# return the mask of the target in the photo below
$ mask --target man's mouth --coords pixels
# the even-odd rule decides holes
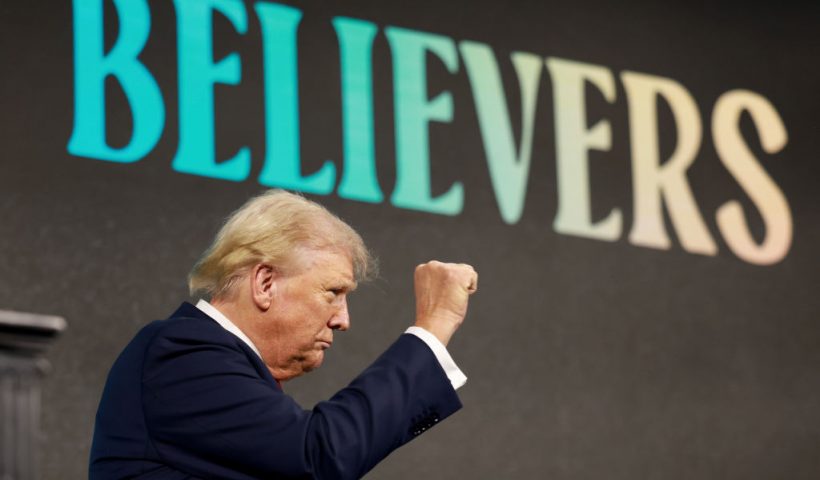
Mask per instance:
[[[323,350],[328,349],[330,348],[332,344],[332,340],[319,340],[318,342]]]

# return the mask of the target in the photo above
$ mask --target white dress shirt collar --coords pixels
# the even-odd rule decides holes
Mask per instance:
[[[250,347],[260,358],[262,358],[260,352],[250,339],[232,322],[221,312],[219,310],[204,299],[201,299],[197,302],[196,307],[214,320],[225,329],[237,337]]]

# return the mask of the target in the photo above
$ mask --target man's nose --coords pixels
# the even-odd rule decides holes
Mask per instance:
[[[350,320],[346,301],[344,301],[339,309],[333,317],[329,320],[328,326],[332,329],[336,330],[345,331],[350,328]]]

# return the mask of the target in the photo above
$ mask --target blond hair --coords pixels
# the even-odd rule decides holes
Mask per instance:
[[[231,295],[239,280],[243,278],[251,267],[260,263],[267,263],[275,268],[283,270],[293,266],[298,249],[340,250],[350,256],[356,280],[366,280],[375,274],[375,262],[358,234],[347,224],[322,206],[299,195],[280,190],[270,190],[249,200],[229,217],[216,236],[211,246],[207,249],[189,274],[188,283],[191,295],[219,298]]]

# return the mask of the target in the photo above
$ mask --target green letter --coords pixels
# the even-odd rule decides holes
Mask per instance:
[[[298,97],[298,82],[296,32],[302,13],[295,8],[268,3],[258,2],[255,7],[262,29],[264,63],[266,146],[265,162],[258,181],[264,185],[281,187],[310,193],[327,194],[332,191],[335,180],[335,165],[329,161],[325,162],[319,171],[306,177],[301,175]]]
[[[521,93],[522,130],[520,148],[516,149],[509,114],[497,65],[491,49],[485,44],[465,41],[460,46],[472,89],[493,186],[502,218],[507,224],[514,224],[520,219],[524,203],[531,156],[535,108],[542,65],[540,57],[525,53],[512,53],[512,61],[515,67]]]
[[[150,12],[145,1],[133,1],[115,0],[114,4],[119,18],[119,35],[111,51],[106,56],[103,41],[103,0],[75,0],[73,4],[74,24],[74,68],[75,114],[74,130],[67,147],[69,154],[115,162],[134,162],[145,156],[157,143],[164,127],[165,113],[161,92],[155,80],[138,58],[150,33]],[[132,111],[133,129],[130,142],[123,148],[112,148],[106,143],[105,104],[105,80],[110,75],[115,77],[121,85]]]
[[[251,164],[249,148],[243,146],[234,157],[218,164],[215,157],[214,122],[214,83],[237,85],[241,80],[240,59],[236,53],[231,53],[217,63],[213,62],[212,33],[212,11],[217,10],[225,16],[239,32],[244,34],[247,29],[247,16],[242,2],[238,0],[175,0],[178,27],[180,144],[172,165],[174,169],[180,172],[236,181],[247,179]]]
[[[344,147],[344,171],[338,191],[340,197],[368,202],[377,203],[383,201],[383,195],[379,187],[375,169],[374,146],[372,69],[372,47],[377,28],[373,23],[349,18],[338,17],[332,20],[339,39],[341,67]]]
[[[385,31],[390,44],[393,57],[394,91],[397,158],[397,185],[390,201],[397,207],[451,215],[459,214],[463,206],[463,185],[458,181],[444,194],[436,198],[432,198],[430,180],[428,125],[429,121],[451,122],[453,113],[452,98],[448,92],[443,92],[430,101],[427,97],[425,56],[428,51],[440,58],[451,73],[456,73],[458,66],[457,52],[452,40],[446,37],[388,26]]]

